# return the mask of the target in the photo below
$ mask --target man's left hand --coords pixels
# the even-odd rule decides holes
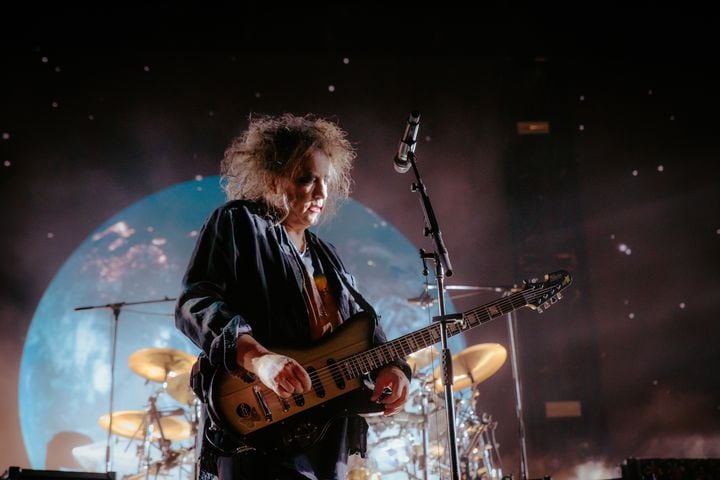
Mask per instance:
[[[394,415],[402,410],[407,398],[410,383],[404,372],[399,368],[395,366],[389,366],[381,369],[375,381],[375,388],[370,401],[376,401],[384,405],[384,416]],[[389,394],[382,393],[385,388],[389,389]]]

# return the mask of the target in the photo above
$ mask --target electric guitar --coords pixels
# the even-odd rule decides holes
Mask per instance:
[[[330,336],[311,348],[304,350],[272,350],[292,358],[305,367],[312,382],[312,391],[283,399],[250,374],[240,377],[218,370],[212,378],[208,402],[208,410],[213,422],[235,434],[248,446],[269,451],[298,451],[312,445],[323,436],[332,419],[350,414],[382,410],[382,406],[369,401],[370,392],[362,391],[347,395],[361,388],[368,373],[440,341],[440,324],[436,323],[375,347],[371,344],[374,322],[369,315],[361,313],[346,321]],[[571,283],[571,275],[563,270],[546,275],[542,282],[526,282],[509,295],[463,313],[461,322],[448,324],[448,336],[459,334],[523,307],[528,307],[540,313],[562,297],[560,292]]]

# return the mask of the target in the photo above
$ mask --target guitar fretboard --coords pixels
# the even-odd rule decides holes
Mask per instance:
[[[437,322],[429,326],[398,338],[366,351],[348,357],[335,365],[346,379],[356,378],[380,367],[437,343],[441,340],[440,324]],[[503,298],[468,311],[462,314],[463,322],[449,323],[447,330],[448,336],[453,336],[478,326],[500,316],[507,314],[528,304],[523,291],[519,291]]]

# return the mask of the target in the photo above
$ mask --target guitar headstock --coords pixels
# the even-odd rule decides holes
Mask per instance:
[[[541,313],[546,310],[555,303],[562,298],[562,290],[569,286],[572,280],[570,274],[566,271],[561,270],[545,275],[543,281],[533,280],[523,282],[522,286],[519,290],[522,294],[526,302],[527,306]]]

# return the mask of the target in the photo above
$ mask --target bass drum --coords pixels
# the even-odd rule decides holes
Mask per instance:
[[[399,478],[407,479],[407,471],[413,471],[414,462],[412,446],[415,441],[415,430],[410,422],[412,413],[401,412],[392,417],[384,417],[381,412],[377,414],[364,415],[369,425],[367,442],[368,448],[368,466],[371,470],[380,474],[383,480]]]

